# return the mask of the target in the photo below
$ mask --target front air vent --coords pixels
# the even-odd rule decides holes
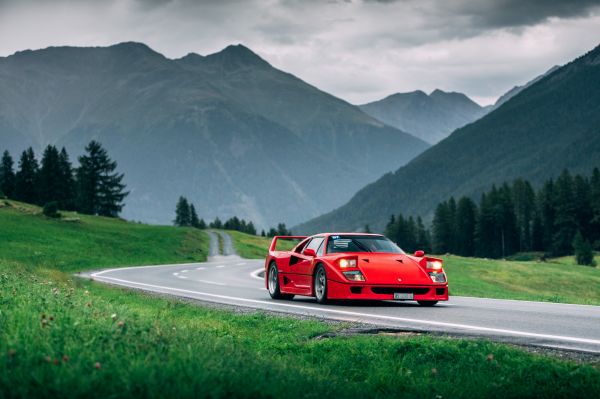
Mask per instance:
[[[407,288],[385,287],[372,287],[371,289],[373,293],[378,294],[382,294],[405,293],[412,293],[415,295],[421,295],[429,293],[429,288]]]

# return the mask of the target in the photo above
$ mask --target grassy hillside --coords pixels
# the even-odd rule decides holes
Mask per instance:
[[[487,341],[472,341],[409,335],[349,336],[337,335],[344,325],[269,316],[259,313],[242,314],[199,307],[73,278],[66,270],[97,267],[104,257],[118,264],[134,264],[183,261],[202,258],[207,244],[202,232],[179,228],[146,226],[94,217],[82,217],[79,221],[51,220],[38,214],[38,208],[13,203],[0,209],[2,253],[0,257],[0,366],[0,398],[87,397],[211,397],[215,398],[236,397],[447,397],[462,398],[495,396],[499,391],[506,397],[594,397],[600,395],[600,368],[533,354]],[[37,256],[23,256],[22,250]],[[12,250],[3,249],[6,242]]]
[[[496,260],[442,255],[450,284],[450,295],[543,301],[568,303],[600,305],[600,267],[595,268],[575,265],[573,256],[551,259],[546,262],[532,261],[518,261]],[[234,246],[240,255],[247,258],[264,259],[272,239],[253,236],[237,232],[230,232],[234,241]],[[596,261],[600,265],[600,255]]]
[[[137,265],[202,261],[206,260],[208,244],[208,235],[196,229],[176,228],[168,226],[153,226],[128,222],[116,219],[82,215],[66,212],[61,219],[53,219],[43,216],[39,207],[8,200],[0,200],[0,261],[7,260],[30,266],[51,268],[66,272],[71,272],[115,266]]]
[[[479,120],[455,131],[447,138],[428,150],[394,173],[387,174],[358,192],[346,205],[292,229],[299,233],[313,233],[319,231],[356,231],[367,224],[381,232],[390,216],[399,214],[430,217],[439,202],[464,195],[478,199],[481,192],[489,190],[492,185],[522,177],[536,184],[557,176],[567,167],[572,173],[586,174],[600,164],[600,89],[600,46],[585,55],[545,76]]]

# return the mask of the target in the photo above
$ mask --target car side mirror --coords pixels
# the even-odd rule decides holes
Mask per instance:
[[[306,249],[305,249],[303,253],[305,256],[314,257],[316,256],[316,253],[314,249],[308,248]]]
[[[418,250],[414,252],[414,256],[417,257],[423,257],[425,254],[426,253],[422,250]]]

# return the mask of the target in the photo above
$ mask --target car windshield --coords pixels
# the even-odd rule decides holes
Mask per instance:
[[[386,237],[373,235],[333,235],[329,237],[327,245],[327,253],[367,252],[384,253],[404,253],[404,251]]]

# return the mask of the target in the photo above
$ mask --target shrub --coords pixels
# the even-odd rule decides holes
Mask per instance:
[[[595,266],[594,255],[592,247],[589,241],[583,238],[582,233],[578,232],[575,237],[573,242],[573,246],[575,251],[575,255],[576,261],[578,265],[582,265]]]
[[[56,201],[52,201],[45,204],[43,208],[43,214],[48,217],[54,218],[58,218],[62,215],[58,212],[58,204]]]

